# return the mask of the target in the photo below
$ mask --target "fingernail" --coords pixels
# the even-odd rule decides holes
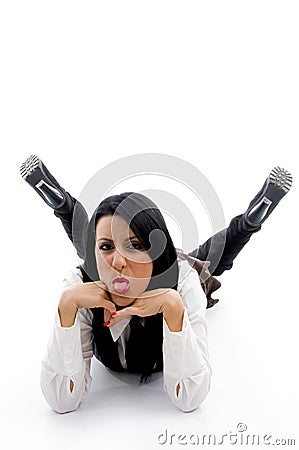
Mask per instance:
[[[106,326],[110,325],[110,320],[105,322],[104,322],[103,326],[108,327]]]
[[[111,312],[111,317],[114,317],[116,314],[116,312]]]

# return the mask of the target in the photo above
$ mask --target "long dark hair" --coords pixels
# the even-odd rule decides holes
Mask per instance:
[[[128,224],[138,238],[153,261],[153,270],[150,282],[146,290],[152,290],[158,288],[171,288],[177,290],[178,276],[178,267],[176,250],[162,214],[158,207],[151,199],[140,193],[132,192],[125,192],[118,195],[113,195],[104,199],[95,210],[88,224],[85,243],[85,260],[81,267],[84,275],[84,281],[95,281],[99,280],[95,256],[95,231],[98,220],[105,215],[120,215]],[[129,339],[126,355],[128,371],[141,372],[141,382],[146,380],[154,371],[162,370],[163,366],[162,344],[163,340],[163,314],[157,314],[153,316],[149,316],[142,319],[142,339]],[[141,318],[134,316],[129,324],[134,326]]]

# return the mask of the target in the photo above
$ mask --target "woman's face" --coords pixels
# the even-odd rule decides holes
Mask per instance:
[[[119,306],[127,306],[131,303],[145,291],[150,281],[153,269],[153,263],[149,255],[131,229],[126,221],[119,215],[107,215],[100,218],[96,226],[96,241],[95,254],[98,273],[100,278],[106,285],[110,293],[113,302]],[[122,282],[113,282],[114,278],[124,277],[130,283]]]

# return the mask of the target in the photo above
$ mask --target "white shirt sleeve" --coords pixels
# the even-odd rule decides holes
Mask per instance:
[[[199,407],[209,392],[211,376],[212,372],[209,360],[207,337],[207,322],[205,316],[207,300],[200,283],[198,272],[191,268],[187,262],[181,263],[185,269],[184,279],[178,285],[178,291],[183,301],[185,309],[184,313],[182,330],[178,332],[171,332],[168,327],[164,318],[163,323],[163,327],[164,389],[169,395],[173,403],[181,410],[185,412],[189,412]],[[177,395],[177,387],[179,384],[179,390]],[[186,270],[186,264],[188,264],[188,270]]]
[[[63,413],[69,412],[75,410],[85,399],[90,389],[91,384],[90,365],[93,354],[92,333],[92,313],[89,309],[81,308],[77,312],[74,324],[70,327],[62,327],[60,321],[58,310],[57,308],[52,334],[49,340],[47,350],[42,362],[40,383],[42,391],[47,402],[56,412]],[[70,272],[64,280],[63,289],[71,285],[82,283],[82,279],[77,272]],[[70,389],[70,383],[71,379],[73,383],[73,390]]]

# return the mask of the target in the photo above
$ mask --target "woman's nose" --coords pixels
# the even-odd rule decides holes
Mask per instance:
[[[116,270],[121,271],[126,265],[126,259],[119,249],[115,249],[113,257],[112,265]]]

